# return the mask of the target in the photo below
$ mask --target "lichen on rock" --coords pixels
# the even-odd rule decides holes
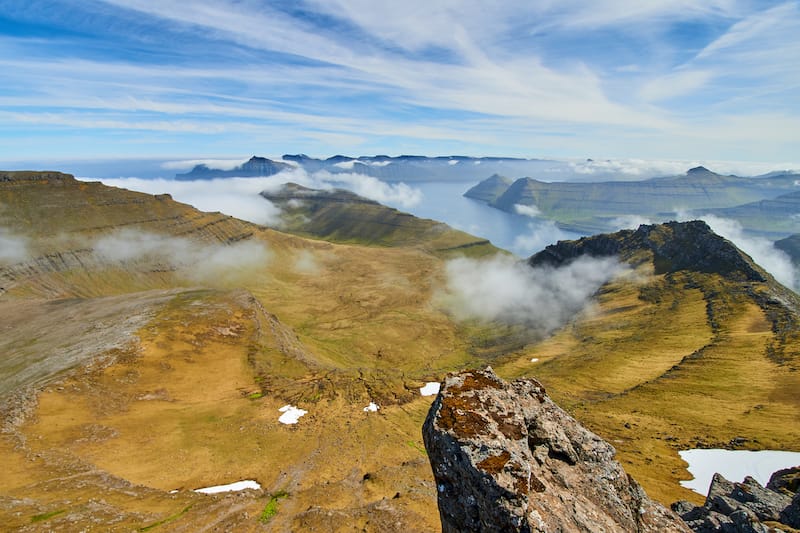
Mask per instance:
[[[615,451],[613,447],[585,428],[549,399],[543,386],[533,379],[504,382],[489,368],[479,371],[465,371],[447,376],[423,426],[423,436],[436,482],[442,531],[518,532],[597,531],[688,532],[682,521],[670,511],[649,499],[641,488],[614,459]]]

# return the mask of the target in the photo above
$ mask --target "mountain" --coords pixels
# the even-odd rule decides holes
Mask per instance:
[[[621,218],[628,216],[651,217],[666,220],[678,210],[702,214],[716,209],[731,208],[763,200],[769,200],[791,193],[787,199],[776,200],[782,207],[795,200],[791,196],[796,190],[797,175],[789,173],[753,178],[720,175],[702,167],[695,167],[683,175],[637,181],[614,181],[585,183],[563,182],[546,182],[530,178],[520,178],[504,189],[498,186],[498,178],[492,177],[466,192],[465,196],[485,201],[496,208],[513,213],[516,205],[535,206],[544,217],[554,220],[564,227],[589,234],[612,230]],[[780,225],[782,231],[791,233],[800,230],[800,221],[790,220]],[[768,231],[770,222],[763,220],[751,227],[744,226],[755,231]],[[738,216],[733,208],[728,215]],[[747,217],[742,217],[742,222],[748,222]],[[743,212],[747,208],[738,208]]]
[[[0,258],[0,319],[6,329],[0,340],[0,421],[0,454],[7,459],[0,475],[0,518],[6,528],[72,529],[102,524],[112,532],[164,527],[172,531],[194,531],[205,527],[226,530],[341,530],[363,523],[368,531],[435,530],[435,494],[419,431],[431,399],[420,396],[419,387],[475,359],[459,327],[441,308],[431,305],[445,261],[412,242],[413,225],[404,228],[407,244],[372,246],[331,243],[278,232],[217,213],[204,213],[161,194],[156,196],[79,181],[64,173],[4,172],[0,174],[0,237],[18,244],[24,256]],[[257,480],[262,489],[211,497],[191,490],[248,479]],[[280,408],[290,404],[308,412],[295,426],[279,423]],[[490,249],[473,238],[458,235],[454,242]],[[433,223],[423,223],[420,230],[431,240]],[[364,410],[371,402],[380,407],[377,413]]]
[[[455,253],[465,253],[471,256],[492,255],[501,252],[485,239],[479,239],[439,222],[419,218],[382,205],[351,192],[339,189],[328,191],[315,190],[291,183],[274,192],[262,192],[263,196],[282,210],[281,230],[303,236],[318,238],[334,242],[389,246],[418,246],[432,253],[448,255]]]
[[[773,239],[779,239],[798,231],[800,219],[800,190],[778,196],[774,198],[755,201],[732,207],[711,209],[704,209],[701,214],[710,214],[735,220],[741,223],[743,227],[752,232]]]
[[[200,164],[187,174],[179,174],[175,177],[182,180],[205,179],[238,176],[268,176],[289,168],[298,167],[310,173],[325,171],[332,174],[353,173],[366,175],[390,182],[402,181],[406,182],[448,180],[457,180],[462,181],[480,179],[493,173],[499,173],[517,176],[536,172],[555,177],[559,176],[563,170],[564,163],[546,160],[493,157],[442,156],[432,157],[412,155],[402,155],[394,157],[384,155],[351,157],[343,155],[337,155],[324,159],[313,158],[303,154],[286,154],[278,161],[255,157],[240,167],[232,170],[210,168]]]
[[[695,448],[800,449],[800,431],[790,419],[800,403],[798,373],[800,366],[800,305],[797,295],[779,284],[734,245],[714,234],[702,221],[642,226],[638,229],[560,242],[529,258],[529,264],[541,270],[571,263],[581,257],[615,256],[631,268],[628,274],[601,287],[591,310],[520,356],[492,366],[504,377],[536,377],[562,407],[617,448],[622,465],[658,500],[667,503],[683,498],[674,491],[683,466],[676,451]]]
[[[494,174],[467,191],[464,196],[488,203],[493,201],[509,188],[513,182],[511,179],[497,174]]]
[[[196,165],[190,172],[183,174],[176,174],[175,179],[184,181],[197,180],[203,180],[228,177],[264,177],[273,175],[286,170],[290,170],[293,166],[283,162],[277,162],[263,157],[253,156],[250,160],[232,169],[227,170],[210,168],[204,164]]]
[[[612,254],[627,272],[602,285],[587,308],[547,335],[510,335],[507,323],[463,319],[446,304],[453,267],[479,265],[484,274],[470,279],[470,284],[496,283],[497,290],[476,306],[491,307],[501,298],[519,293],[520,276],[506,277],[492,265],[514,261],[506,256],[490,260],[491,245],[431,221],[422,221],[342,191],[315,192],[293,187],[271,193],[291,233],[262,227],[218,213],[204,213],[164,195],[143,194],[84,181],[57,172],[0,172],[0,354],[0,455],[0,521],[10,530],[130,530],[435,531],[439,526],[436,484],[423,448],[421,428],[432,401],[419,388],[452,372],[491,365],[502,378],[536,377],[567,412],[618,449],[617,460],[662,504],[682,499],[702,502],[677,482],[688,475],[677,451],[698,446],[800,449],[797,296],[782,287],[741,252],[699,223],[658,225],[556,245],[532,263],[530,274],[570,292],[581,277],[565,278],[559,267],[588,255]],[[209,496],[192,489],[256,480],[261,488]],[[546,294],[534,303],[547,310]]]
[[[794,234],[775,242],[775,247],[787,253],[795,264],[800,264],[800,234]]]

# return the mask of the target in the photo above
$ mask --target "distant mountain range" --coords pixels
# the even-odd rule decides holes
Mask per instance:
[[[499,173],[517,176],[539,173],[551,178],[558,176],[565,163],[549,160],[494,157],[440,156],[435,157],[404,155],[394,157],[383,155],[353,157],[338,155],[325,159],[312,158],[304,154],[285,154],[277,161],[255,156],[245,163],[232,169],[211,168],[203,164],[195,166],[189,173],[175,175],[177,180],[191,180],[236,177],[270,176],[282,171],[298,167],[310,172],[326,171],[332,173],[353,173],[367,175],[386,181],[401,181],[470,180],[481,179],[494,173]]]
[[[693,217],[711,214],[740,221],[747,231],[774,239],[800,232],[800,190],[798,175],[786,172],[772,173],[757,177],[723,176],[701,166],[691,169],[682,175],[649,179],[640,181],[610,181],[587,183],[561,182],[547,182],[528,177],[514,180],[498,175],[491,176],[466,192],[464,196],[485,202],[494,207],[512,213],[519,212],[519,206],[532,208],[543,217],[554,220],[562,226],[576,231],[591,234],[618,229],[622,218],[632,216],[657,220],[673,219],[679,212]]]

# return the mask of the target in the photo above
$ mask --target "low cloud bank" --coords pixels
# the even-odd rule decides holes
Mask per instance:
[[[402,183],[387,183],[370,176],[348,173],[334,174],[324,171],[310,174],[299,167],[272,176],[256,178],[232,177],[207,180],[181,181],[164,179],[118,178],[101,180],[104,184],[151,194],[168,193],[177,201],[189,204],[203,211],[216,211],[257,224],[276,227],[280,225],[281,210],[259,194],[264,191],[275,192],[286,183],[293,182],[309,188],[327,190],[338,188],[348,189],[362,196],[393,207],[408,209],[420,203],[423,197],[421,190]]]
[[[768,272],[781,284],[796,291],[800,290],[800,274],[787,254],[775,247],[773,242],[764,238],[749,236],[745,234],[741,225],[738,221],[723,218],[712,215],[705,215],[699,218],[705,221],[714,232],[732,242],[740,249],[749,255],[754,261]]]
[[[779,170],[792,169],[800,169],[800,165],[796,162],[774,163],[724,161],[708,160],[655,160],[633,159],[612,159],[598,160],[589,159],[568,162],[568,169],[577,176],[596,176],[600,179],[646,179],[652,177],[681,175],[691,168],[703,166],[717,173],[725,175],[753,176]]]
[[[582,257],[567,265],[558,268],[546,267],[532,268],[525,263],[503,256],[497,256],[488,260],[477,260],[462,258],[449,261],[446,266],[447,286],[444,300],[446,308],[458,319],[476,319],[487,322],[497,321],[516,324],[523,323],[546,332],[551,331],[562,325],[589,303],[592,296],[603,284],[628,270],[615,258],[598,258]]]
[[[175,270],[177,274],[188,281],[213,285],[214,286],[235,284],[243,279],[257,274],[265,269],[270,259],[270,254],[265,245],[257,241],[242,241],[229,245],[216,244],[212,245],[201,244],[187,239],[125,229],[101,238],[94,243],[94,252],[103,260],[116,263],[141,262],[162,267],[166,270]]]
[[[9,264],[24,261],[29,258],[28,239],[22,236],[16,235],[6,228],[0,226],[0,264]]]

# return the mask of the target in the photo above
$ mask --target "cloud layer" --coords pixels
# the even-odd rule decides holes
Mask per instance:
[[[580,258],[568,265],[558,268],[541,267],[533,269],[525,263],[503,256],[497,256],[488,260],[477,260],[462,258],[449,261],[446,267],[447,281],[444,302],[448,310],[458,319],[474,319],[527,325],[545,332],[550,331],[562,325],[576,313],[584,309],[601,285],[625,271],[625,267],[614,258]]]

